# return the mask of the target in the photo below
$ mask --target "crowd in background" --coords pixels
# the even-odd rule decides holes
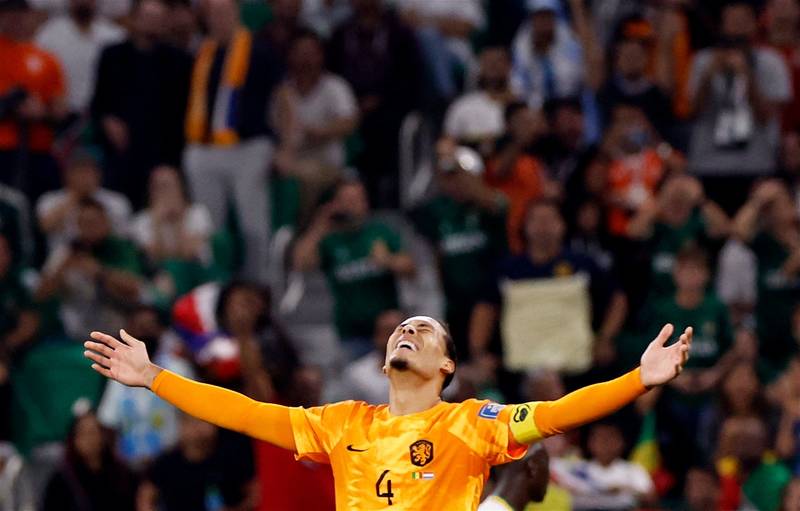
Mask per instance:
[[[628,371],[664,323],[696,329],[689,365],[679,378],[599,424],[545,441],[552,478],[544,502],[525,509],[799,510],[800,506],[800,0],[0,0],[0,510],[333,510],[333,481],[327,466],[296,462],[291,454],[182,415],[147,391],[101,381],[83,360],[81,343],[90,331],[126,331],[145,342],[156,363],[181,374],[228,387],[260,400],[307,407],[343,398],[382,403],[389,397],[382,369],[388,336],[407,314],[426,313],[446,319],[459,347],[458,371],[445,399],[486,398],[502,402],[558,399],[571,389]],[[578,275],[585,279],[592,339],[584,368],[508,366],[509,282],[558,282]],[[557,320],[567,326],[581,311],[557,310]]]

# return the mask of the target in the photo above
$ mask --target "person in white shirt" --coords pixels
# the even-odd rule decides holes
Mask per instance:
[[[65,187],[60,190],[46,193],[36,203],[36,216],[39,227],[46,236],[48,249],[52,250],[68,243],[74,239],[78,232],[77,221],[79,206],[82,199],[91,198],[102,204],[111,222],[113,234],[124,236],[127,232],[127,228],[131,213],[131,204],[124,195],[101,187],[101,173],[96,159],[90,152],[79,150],[72,155],[65,168],[64,175]]]
[[[621,457],[625,447],[623,436],[618,426],[610,422],[602,422],[592,426],[589,433],[588,448],[592,459],[556,458],[551,464],[551,470],[561,486],[567,489],[572,496],[573,509],[577,511],[586,510],[626,510],[655,501],[656,497],[655,488],[651,477],[641,465],[627,461]]]
[[[549,457],[545,448],[540,444],[535,444],[529,448],[528,452],[523,459],[495,469],[499,471],[499,480],[493,493],[478,506],[478,511],[523,511],[527,506],[529,502],[539,503],[544,500],[547,490],[550,476],[549,465]]]
[[[478,89],[460,96],[448,109],[444,121],[444,134],[465,144],[490,142],[500,137],[505,129],[504,113],[506,105],[516,97],[510,86],[511,61],[507,49],[498,46],[484,48],[479,57]]]
[[[385,340],[394,330],[398,324],[404,320],[405,316],[402,311],[391,309],[385,311],[378,316],[375,322],[375,330],[373,338],[375,342],[375,349],[358,359],[350,363],[345,369],[340,391],[342,399],[362,400],[375,405],[388,403],[389,385],[382,369],[385,364],[386,346]]]
[[[95,0],[69,0],[69,14],[52,17],[39,29],[35,37],[35,44],[56,56],[62,65],[66,76],[66,97],[68,108],[75,113],[84,112],[88,106],[95,86],[96,68],[100,53],[105,46],[122,40],[125,36],[125,31],[115,24],[98,15]]]

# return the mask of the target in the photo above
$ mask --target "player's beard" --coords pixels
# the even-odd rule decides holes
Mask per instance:
[[[404,358],[399,357],[395,357],[390,360],[390,367],[397,370],[402,371],[406,371],[410,368],[408,360]]]

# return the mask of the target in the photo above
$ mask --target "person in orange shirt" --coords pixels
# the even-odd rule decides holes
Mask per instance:
[[[0,98],[0,182],[22,189],[33,203],[42,193],[60,187],[60,177],[57,165],[50,153],[53,145],[53,125],[65,116],[66,108],[63,100],[65,92],[63,73],[56,58],[27,41],[30,35],[30,14],[25,0],[6,0],[0,3]]]
[[[509,201],[507,217],[507,237],[510,251],[516,254],[524,250],[525,244],[521,233],[528,204],[541,197],[558,195],[557,186],[549,180],[544,164],[537,158],[527,152],[530,146],[547,131],[546,121],[542,114],[532,109],[523,102],[511,103],[506,109],[505,114],[507,129],[506,135],[498,142],[499,149],[495,157],[489,160],[484,179],[489,186],[503,193]]]
[[[297,458],[331,464],[334,477],[337,510],[430,510],[435,509],[476,510],[491,466],[523,458],[529,444],[608,415],[645,393],[650,388],[667,383],[678,375],[687,359],[693,332],[689,326],[676,343],[665,347],[674,330],[667,324],[642,355],[641,366],[617,379],[583,388],[555,401],[531,402],[508,406],[472,399],[457,404],[442,401],[441,393],[454,377],[456,366],[455,344],[446,327],[434,318],[419,315],[403,321],[388,338],[384,370],[390,381],[390,404],[375,406],[353,400],[308,408],[261,403],[231,391],[185,379],[150,362],[144,344],[121,329],[120,340],[102,332],[92,332],[84,353],[98,373],[130,386],[145,387],[190,415],[226,428],[230,428],[294,452]]]

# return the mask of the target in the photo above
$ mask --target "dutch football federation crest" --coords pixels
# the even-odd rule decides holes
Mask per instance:
[[[409,445],[411,463],[416,466],[423,467],[429,464],[434,459],[434,448],[433,443],[427,440],[419,440]]]

